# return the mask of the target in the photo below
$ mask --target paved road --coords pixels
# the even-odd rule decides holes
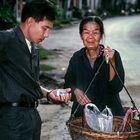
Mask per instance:
[[[139,58],[140,44],[140,32],[139,28],[140,22],[140,16],[129,16],[131,17],[116,18],[110,19],[105,21],[106,37],[106,42],[110,44],[113,48],[118,49],[121,54],[123,61],[126,73],[126,76],[128,81],[126,81],[128,85],[140,85],[140,74],[139,70],[140,62]]]
[[[140,22],[140,15],[137,15],[133,16],[117,17],[113,18],[104,20],[105,28],[105,37],[104,41],[103,41],[105,45],[109,45],[113,48],[118,50],[120,52],[123,62],[125,70],[126,76],[126,80],[125,84],[132,97],[135,102],[137,107],[140,109],[140,71],[140,62],[139,58],[140,54],[140,32],[139,28]],[[51,59],[46,62],[46,61],[43,63],[47,63],[53,65],[57,67],[57,69],[53,71],[56,75],[57,78],[57,74],[62,76],[62,79],[66,70],[68,63],[69,60],[73,53],[73,52],[77,50],[83,46],[79,36],[78,29],[78,24],[77,24],[70,27],[59,30],[55,30],[53,31],[51,36],[42,43],[43,47],[47,48],[48,49],[58,49],[54,51],[59,52],[59,53]],[[39,109],[41,116],[43,121],[44,120],[42,132],[42,140],[66,140],[71,140],[68,134],[65,124],[65,122],[68,118],[70,111],[70,109],[64,109],[59,106],[44,106],[40,105]],[[121,94],[121,98],[122,98],[124,104],[131,105],[130,99],[128,97],[124,89]]]

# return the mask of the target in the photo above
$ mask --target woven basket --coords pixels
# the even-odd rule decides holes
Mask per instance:
[[[139,121],[134,119],[127,123],[123,132],[118,132],[122,123],[123,119],[119,117],[114,117],[113,120],[113,132],[111,133],[107,133],[99,131],[95,131],[91,129],[86,125],[82,126],[83,122],[82,118],[77,118],[71,119],[66,123],[70,133],[72,140],[120,140],[118,139],[123,140],[140,140],[140,123]]]

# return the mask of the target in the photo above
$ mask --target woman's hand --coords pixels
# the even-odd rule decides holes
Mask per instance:
[[[109,63],[109,68],[110,68],[110,77],[109,77],[109,81],[111,81],[115,76],[116,75],[116,72],[114,71],[114,68],[115,68],[115,57],[114,58],[115,50],[110,48],[108,45],[106,48],[104,48],[104,55],[107,57],[108,57],[108,60],[110,60],[111,61],[111,63]],[[111,65],[111,64],[113,64]],[[112,67],[112,66],[114,66]],[[114,67],[114,68],[113,68]]]
[[[83,91],[82,91],[79,89],[75,89],[74,93],[76,97],[77,101],[80,105],[85,105],[91,102],[91,100],[85,95],[84,95]]]
[[[107,58],[108,56],[108,59],[112,61],[113,59],[114,61],[114,53],[115,53],[114,49],[113,49],[108,46],[106,47],[105,47],[103,51],[104,51],[104,54]]]

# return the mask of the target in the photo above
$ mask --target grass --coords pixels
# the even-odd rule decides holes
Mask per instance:
[[[40,64],[40,70],[43,71],[50,71],[56,69],[55,67],[45,64]]]
[[[53,54],[49,51],[41,47],[39,47],[39,52],[40,60],[45,60],[49,59],[48,56]],[[40,70],[43,71],[50,71],[56,69],[56,68],[50,65],[44,64],[40,64]]]
[[[51,55],[52,55],[52,53],[41,47],[39,47],[39,52],[40,60],[44,60],[48,59],[48,56]]]

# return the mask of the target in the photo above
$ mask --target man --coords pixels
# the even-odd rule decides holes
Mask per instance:
[[[50,91],[44,88],[39,85],[39,62],[38,49],[33,45],[42,41],[49,36],[49,32],[53,27],[53,22],[55,19],[55,13],[54,9],[51,4],[45,1],[38,2],[33,1],[29,3],[26,3],[22,11],[21,19],[21,23],[16,27],[12,29],[5,31],[0,31],[0,140],[40,140],[41,120],[36,108],[37,106],[37,100],[43,97],[46,97],[51,100],[57,102],[62,102],[66,103],[71,98],[71,94],[66,94],[60,97],[58,90]],[[66,92],[70,92],[70,89],[62,89]]]

